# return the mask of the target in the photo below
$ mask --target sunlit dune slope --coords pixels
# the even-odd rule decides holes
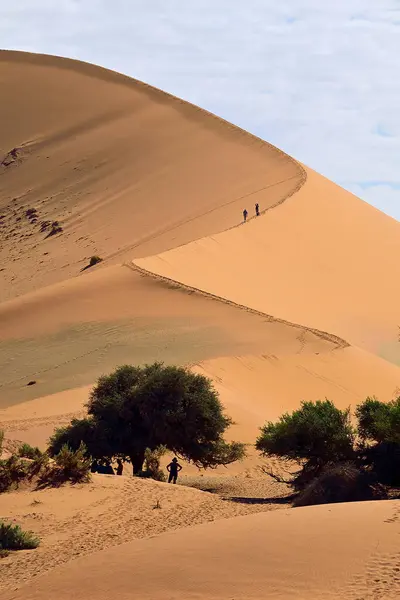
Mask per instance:
[[[304,179],[304,171],[293,159],[270,145],[196,107],[132,79],[98,67],[72,60],[17,52],[0,51],[1,118],[0,161],[0,300],[13,297],[77,274],[91,255],[96,254],[109,261],[121,262],[124,257],[146,256],[234,226],[240,222],[244,204],[259,202],[264,209],[282,201],[296,190]],[[43,221],[58,221],[64,229],[63,234],[45,239],[49,230],[41,231]],[[36,213],[28,219],[25,212],[36,208]]]
[[[400,224],[307,168],[307,180],[298,192],[278,207],[239,228],[199,240],[157,256],[135,260],[136,264],[154,273],[170,278],[278,317],[327,331],[400,364],[397,336],[400,319],[399,301]]]
[[[356,347],[348,347],[329,351],[282,356],[270,355],[226,357],[206,361],[195,367],[196,371],[212,379],[227,410],[236,423],[231,432],[232,437],[241,439],[252,444],[259,433],[259,427],[267,420],[276,420],[285,412],[295,410],[303,400],[323,400],[328,397],[341,409],[350,407],[353,412],[356,405],[364,401],[367,396],[375,395],[383,401],[388,401],[400,393],[400,367]]]
[[[383,501],[319,506],[265,513],[225,520],[169,533],[146,540],[136,541],[77,560],[32,583],[18,592],[6,592],[3,600],[18,600],[28,597],[32,600],[47,600],[55,596],[61,600],[73,597],[77,600],[108,600],[113,597],[123,599],[155,600],[169,598],[176,600],[242,598],[248,600],[270,599],[325,600],[343,598],[350,600],[365,598],[384,598],[395,600],[400,596],[399,561],[400,505],[398,501]]]

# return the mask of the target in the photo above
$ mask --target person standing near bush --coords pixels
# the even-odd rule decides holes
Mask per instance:
[[[178,462],[178,461],[176,457],[172,458],[172,462],[167,465],[167,470],[169,473],[168,483],[174,482],[172,484],[176,484],[179,471],[183,470],[182,469],[182,467]]]
[[[120,476],[122,476],[123,472],[123,464],[121,459],[117,459],[117,467],[116,474]]]

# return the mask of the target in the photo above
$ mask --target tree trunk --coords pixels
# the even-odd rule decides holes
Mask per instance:
[[[133,475],[135,475],[141,471],[142,471],[145,456],[145,452],[143,449],[142,451],[138,451],[135,455],[130,455],[131,464],[132,462]]]

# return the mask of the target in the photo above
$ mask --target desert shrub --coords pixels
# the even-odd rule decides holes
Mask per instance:
[[[89,267],[95,266],[97,264],[101,262],[102,262],[103,259],[96,255],[92,256],[91,257],[89,263]]]
[[[18,451],[18,455],[21,457],[33,460],[41,456],[43,454],[42,453],[38,447],[32,447],[30,444],[24,443],[19,447]]]
[[[46,236],[46,239],[55,235],[63,232],[63,230],[62,226],[60,226],[58,221],[54,221],[51,225],[51,228],[49,232]]]
[[[302,466],[292,482],[296,487],[301,488],[318,475],[326,464],[354,459],[354,432],[350,422],[350,410],[338,410],[330,400],[313,402],[303,402],[300,407],[291,414],[286,413],[275,423],[269,422],[261,428],[261,434],[256,442],[256,448],[265,456],[277,456],[288,461],[296,461]]]
[[[387,497],[387,493],[384,487],[377,483],[370,473],[364,471],[351,463],[344,463],[333,465],[327,465],[321,474],[310,482],[299,494],[294,503],[296,507],[320,504],[385,499]]]
[[[158,481],[165,482],[166,480],[166,476],[160,466],[161,459],[165,454],[167,452],[167,448],[164,446],[160,446],[153,451],[147,448],[145,452],[144,468],[138,475],[141,477],[146,477],[151,478]]]
[[[54,462],[41,472],[39,479],[39,485],[44,486],[49,485],[57,486],[67,482],[78,483],[84,483],[90,481],[91,475],[90,476],[91,459],[87,454],[87,449],[82,442],[77,450],[73,450],[66,444],[63,445],[59,452],[54,458]]]
[[[21,481],[22,481],[28,476],[28,470],[27,465],[18,457],[14,455],[5,460],[0,460],[0,493],[5,492],[18,487]]]
[[[36,477],[39,477],[47,471],[49,466],[49,457],[47,453],[42,453],[33,459],[29,465],[29,469],[28,478],[31,480]]]
[[[77,449],[81,441],[85,443],[91,456],[96,459],[119,457],[131,461],[135,475],[142,471],[147,447],[153,451],[161,446],[203,468],[229,464],[242,458],[245,453],[244,445],[238,442],[228,443],[224,441],[223,435],[232,422],[224,413],[217,393],[212,386],[211,381],[184,368],[155,363],[144,367],[121,366],[108,376],[101,376],[91,394],[88,406],[89,418],[72,421],[70,426],[57,431],[50,440],[49,452],[53,455],[59,451],[60,445],[66,443],[73,449]]]
[[[34,549],[38,547],[40,543],[39,539],[34,536],[32,532],[24,532],[19,525],[15,525],[7,524],[3,522],[0,522],[0,550],[21,550]]]
[[[396,486],[400,486],[400,397],[388,403],[381,402],[375,398],[368,397],[356,410],[356,416],[358,420],[358,429],[360,440],[359,452],[366,467],[372,470],[380,481],[386,484]]]

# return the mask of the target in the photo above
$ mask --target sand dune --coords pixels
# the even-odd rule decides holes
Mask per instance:
[[[11,440],[23,440],[44,447],[53,428],[82,413],[90,388],[98,376],[122,363],[142,363],[156,360],[187,365],[212,379],[230,416],[237,422],[228,435],[252,444],[262,423],[298,406],[300,401],[328,397],[341,407],[353,406],[370,394],[389,401],[400,387],[400,355],[397,342],[400,241],[398,224],[267,143],[198,108],[144,84],[98,67],[55,57],[0,51],[2,129],[0,145],[0,425]],[[0,497],[0,514],[38,532],[44,542],[37,552],[10,557],[0,563],[0,584],[4,589],[28,580],[30,587],[1,597],[45,599],[73,594],[78,598],[129,598],[239,598],[397,598],[400,592],[398,540],[399,505],[395,502],[289,510],[228,520],[224,517],[270,508],[267,502],[234,504],[203,492],[144,481],[96,478],[89,487],[41,491],[41,508],[30,509],[32,492],[22,491]],[[270,494],[271,480],[252,480],[259,460],[250,446],[249,458],[226,471],[236,486],[253,487],[253,495]],[[123,545],[117,544],[182,527],[178,532]],[[71,563],[32,584],[31,578],[66,562]],[[105,260],[91,270],[83,270],[92,254]],[[153,499],[161,495],[168,509],[153,512]],[[226,520],[192,529],[188,525],[216,519]],[[249,223],[242,224],[242,209],[249,210]],[[254,217],[254,203],[260,203],[261,217]],[[55,221],[62,231],[48,236]]]
[[[236,229],[213,236],[207,237],[157,256],[135,260],[135,264],[150,271],[275,316],[338,335],[351,343],[363,347],[399,364],[400,358],[397,341],[399,314],[397,298],[400,290],[399,279],[397,275],[400,252],[400,226],[397,222],[307,168],[307,180],[298,193],[262,217]]]
[[[166,532],[198,524],[256,512],[262,512],[279,509],[278,504],[236,502],[221,498],[218,494],[207,493],[184,486],[170,486],[152,481],[146,481],[127,476],[115,477],[104,475],[95,475],[91,483],[86,485],[68,486],[61,490],[57,489],[16,492],[0,495],[0,513],[2,517],[19,523],[27,530],[33,529],[40,537],[42,543],[35,553],[22,552],[0,561],[0,587],[2,599],[5,589],[15,589],[39,574],[43,574],[72,560],[136,539],[151,537]],[[285,486],[275,485],[265,478],[247,479],[263,498],[286,493]],[[226,483],[227,493],[246,494],[240,479],[233,478]],[[188,483],[191,479],[184,475],[181,482]]]
[[[90,384],[99,376],[120,364],[131,362],[142,364],[156,360],[181,364],[195,363],[215,357],[266,353],[283,355],[330,350],[337,347],[337,343],[301,327],[278,322],[261,315],[247,311],[139,274],[126,267],[116,266],[85,275],[38,291],[0,305],[0,367],[2,374],[0,385],[0,407]],[[37,381],[36,385],[28,386],[29,381]]]
[[[7,261],[5,270],[0,272],[0,300],[13,297],[77,274],[94,253],[119,263],[124,257],[145,256],[232,227],[240,222],[244,196],[261,201],[263,208],[279,203],[296,190],[304,177],[303,170],[293,159],[268,144],[197,108],[141,83],[101,68],[65,59],[14,52],[0,52],[0,78],[2,85],[2,134],[0,144],[0,213],[0,263]],[[45,220],[61,222],[64,232],[60,237],[45,239],[39,224]],[[33,223],[24,214],[30,208],[37,209],[37,222]],[[9,153],[15,149],[15,160]]]
[[[112,597],[155,600],[169,597],[177,600],[242,598],[247,600],[274,599],[321,600],[343,598],[350,600],[373,598],[398,599],[400,592],[400,557],[398,541],[400,530],[400,505],[398,501],[384,501],[301,508],[235,518],[166,534],[150,539],[131,543],[75,561],[44,578],[39,578],[18,593],[5,593],[5,600],[25,598],[40,600],[56,596],[61,600],[71,597],[71,592],[77,600],[108,600]]]

